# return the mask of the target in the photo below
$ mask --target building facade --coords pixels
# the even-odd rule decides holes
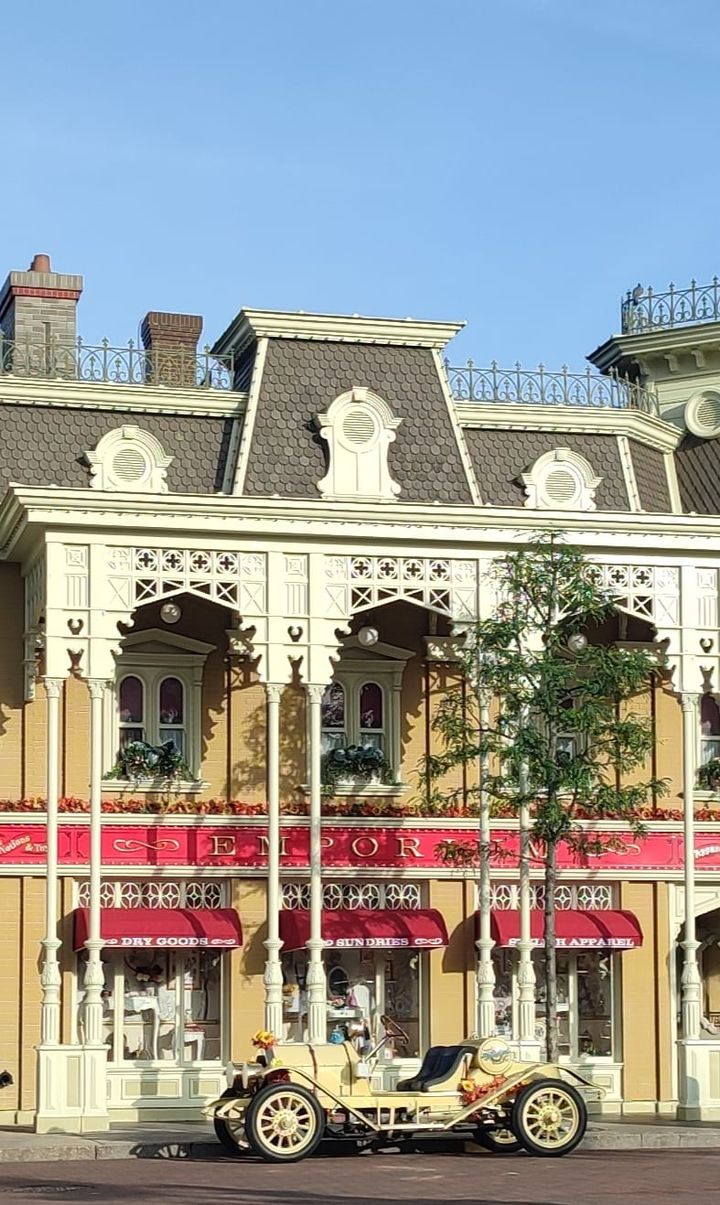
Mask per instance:
[[[643,838],[617,831],[616,848],[592,859],[563,856],[559,892],[561,1056],[604,1089],[603,1110],[720,1116],[720,841],[712,775],[696,772],[720,752],[720,352],[719,286],[660,294],[637,290],[622,304],[621,331],[596,349],[587,374],[453,367],[451,342],[459,324],[243,310],[211,348],[197,348],[203,321],[196,316],[148,312],[141,347],[89,347],[75,336],[82,277],[59,274],[39,255],[27,272],[11,272],[0,295],[0,609],[0,888],[3,904],[0,1058],[16,1079],[0,1100],[4,1123],[35,1121],[38,1129],[98,1129],[115,1120],[194,1117],[224,1085],[225,1062],[246,1057],[251,1034],[263,1023],[287,1040],[333,1041],[351,1018],[377,1033],[383,1014],[395,1015],[411,1037],[374,1074],[388,1086],[407,1072],[426,1045],[494,1029],[532,1055],[542,1042],[543,977],[537,922],[543,890],[532,859],[523,865],[517,820],[496,818],[492,833],[510,854],[493,864],[480,909],[478,871],[445,865],[441,842],[477,832],[469,768],[456,807],[433,813],[420,774],[435,745],[434,712],[458,672],[455,651],[463,629],[496,605],[486,573],[494,558],[551,526],[566,532],[594,561],[617,601],[619,622],[606,638],[657,649],[657,670],[633,704],[653,725],[652,774],[668,782],[668,796],[649,801]]]

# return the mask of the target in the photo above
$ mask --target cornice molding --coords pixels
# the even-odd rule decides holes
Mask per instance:
[[[11,487],[0,505],[0,558],[27,561],[48,540],[128,542],[145,540],[182,539],[192,546],[205,547],[214,540],[235,548],[241,532],[243,547],[267,549],[269,541],[286,549],[320,547],[327,552],[347,553],[348,549],[380,555],[392,546],[402,550],[412,548],[414,554],[436,555],[439,547],[451,550],[447,555],[476,556],[481,547],[492,549],[531,533],[555,527],[589,548],[619,551],[622,546],[661,556],[710,556],[719,559],[720,516],[634,514],[630,512],[596,512],[577,514],[560,511],[533,512],[528,509],[462,506],[452,507],[350,503],[301,502],[290,500],[180,495],[149,496],[121,494],[109,496],[89,491]]]
[[[621,435],[632,438],[664,452],[673,451],[678,447],[684,435],[677,427],[654,416],[635,410],[589,408],[562,406],[534,406],[518,404],[488,403],[456,403],[456,410],[463,428],[479,428],[495,430],[522,430],[545,431],[549,433],[576,432],[587,434]]]
[[[601,371],[605,371],[621,360],[636,360],[641,358],[662,356],[670,353],[704,347],[716,349],[720,346],[720,321],[672,328],[661,328],[633,334],[629,333],[613,335],[589,354],[586,358]]]
[[[252,343],[262,338],[275,338],[384,344],[442,349],[464,326],[465,322],[444,322],[364,316],[243,309],[216,342],[211,354],[223,354],[230,350],[240,353]]]
[[[0,404],[41,408],[106,410],[111,411],[136,411],[140,414],[181,414],[185,416],[209,416],[236,417],[243,414],[247,400],[247,393],[226,391],[172,388],[139,384],[127,385],[106,382],[51,380],[40,378],[26,379],[0,375]]]

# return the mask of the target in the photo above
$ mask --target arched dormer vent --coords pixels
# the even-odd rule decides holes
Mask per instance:
[[[706,389],[694,395],[686,404],[684,414],[686,427],[693,435],[703,438],[712,438],[720,435],[720,392],[710,389]]]
[[[356,387],[335,399],[326,412],[318,416],[320,437],[327,442],[329,463],[326,475],[318,483],[319,492],[328,500],[393,501],[402,489],[391,477],[388,462],[388,451],[401,420],[394,417],[386,402],[366,388]]]
[[[94,450],[84,453],[91,468],[91,487],[96,490],[153,493],[165,493],[168,489],[166,481],[167,470],[173,458],[167,455],[159,441],[153,435],[133,425],[123,425],[102,437]]]
[[[534,509],[588,511],[596,509],[595,492],[603,478],[594,474],[591,466],[585,458],[567,448],[557,448],[537,458],[528,472],[521,474],[527,496],[525,506]]]

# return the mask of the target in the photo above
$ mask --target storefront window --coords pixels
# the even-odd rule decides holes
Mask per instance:
[[[604,950],[591,950],[575,953],[560,950],[557,959],[557,1016],[561,1057],[576,1059],[582,1056],[598,1058],[612,1058],[614,1050],[613,1031],[613,954]],[[495,969],[496,1033],[508,1038],[517,1032],[517,974],[518,952],[502,948],[492,951]],[[536,978],[536,1038],[544,1043],[546,1030],[545,1015],[545,967],[543,952],[535,949],[532,954]]]
[[[418,1057],[422,1047],[421,981],[427,954],[411,950],[382,949],[370,950],[329,950],[324,954],[328,988],[327,1031],[329,1041],[344,1041],[347,1026],[354,1022],[359,1030],[358,1045],[373,1044],[385,1033],[379,1017],[388,1013],[409,1033],[410,1041],[406,1049],[388,1044],[386,1057]],[[305,950],[283,954],[284,1041],[304,1041],[307,1035],[307,996],[305,987],[307,956]]]
[[[220,1060],[222,1056],[221,1014],[223,956],[219,952],[207,950],[176,952],[156,949],[127,951],[103,951],[105,982],[103,993],[103,1016],[104,1038],[109,1048],[108,1061],[113,1064],[131,1061],[152,1061],[180,1063]],[[80,955],[78,1003],[85,997],[82,989],[85,955]]]

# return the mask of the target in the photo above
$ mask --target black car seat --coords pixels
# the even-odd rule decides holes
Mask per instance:
[[[436,1067],[448,1049],[453,1049],[443,1046],[431,1046],[425,1053],[421,1066],[415,1075],[406,1079],[399,1081],[396,1086],[396,1091],[419,1091],[425,1078],[434,1074]]]
[[[465,1057],[475,1053],[476,1047],[464,1044],[460,1044],[455,1046],[447,1047],[442,1052],[428,1074],[418,1076],[419,1083],[416,1089],[425,1092],[431,1092],[434,1088],[448,1080],[454,1073],[458,1072]]]

